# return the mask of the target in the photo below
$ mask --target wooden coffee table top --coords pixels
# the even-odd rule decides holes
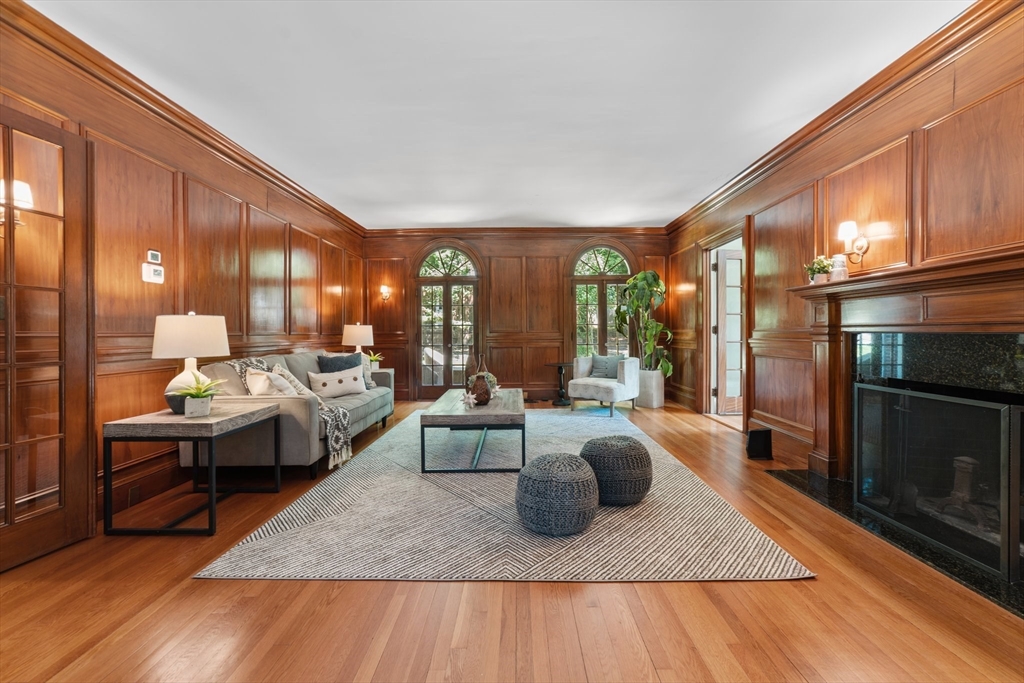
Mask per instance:
[[[466,426],[470,425],[525,424],[525,413],[522,389],[502,389],[484,406],[467,406],[461,401],[466,392],[460,389],[453,389],[448,391],[420,415],[421,425],[432,426]]]

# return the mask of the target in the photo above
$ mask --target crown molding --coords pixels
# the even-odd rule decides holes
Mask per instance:
[[[906,53],[855,90],[746,168],[720,188],[665,226],[669,234],[676,232],[718,208],[779,168],[800,152],[826,136],[851,123],[884,99],[894,96],[945,65],[970,46],[971,42],[996,24],[1016,13],[1024,4],[1024,0],[979,0],[960,15]]]
[[[239,167],[345,227],[361,237],[366,235],[366,228],[342,213],[183,108],[31,7],[21,0],[0,0],[0,22],[134,103],[191,137],[226,161]]]
[[[402,228],[370,229],[366,231],[366,238],[472,238],[490,237],[503,238],[526,238],[593,237],[597,236],[666,238],[669,234],[667,228],[654,226],[650,227],[473,227],[447,228]]]

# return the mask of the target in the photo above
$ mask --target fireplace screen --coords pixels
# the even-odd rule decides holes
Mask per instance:
[[[864,510],[887,519],[912,532],[957,553],[1012,580],[1017,579],[1021,546],[1017,525],[1019,492],[1011,492],[1011,473],[1010,442],[1010,406],[858,383],[855,387],[854,461],[855,505]]]

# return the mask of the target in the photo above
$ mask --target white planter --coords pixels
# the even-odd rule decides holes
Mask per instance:
[[[376,361],[372,361],[371,364],[371,371],[378,371],[380,368],[380,363]]]
[[[829,280],[829,275],[826,273],[816,273],[813,277],[812,283],[817,284],[827,283]]]
[[[636,400],[636,406],[646,408],[661,408],[664,404],[664,397],[665,375],[659,370],[639,370],[639,394]]]
[[[185,401],[184,414],[186,418],[199,417],[204,417],[210,415],[212,397],[200,398],[185,397]]]

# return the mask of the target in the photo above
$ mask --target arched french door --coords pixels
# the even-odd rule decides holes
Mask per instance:
[[[574,320],[573,337],[576,356],[629,354],[629,337],[615,330],[615,310],[621,291],[630,275],[629,265],[623,255],[611,247],[596,247],[584,252],[575,263],[571,280]]]
[[[418,369],[419,397],[430,399],[437,398],[450,388],[464,387],[467,370],[472,370],[477,347],[477,304],[479,289],[478,271],[471,258],[459,249],[445,247],[431,252],[423,261],[417,274],[418,308],[419,312],[418,331]]]

